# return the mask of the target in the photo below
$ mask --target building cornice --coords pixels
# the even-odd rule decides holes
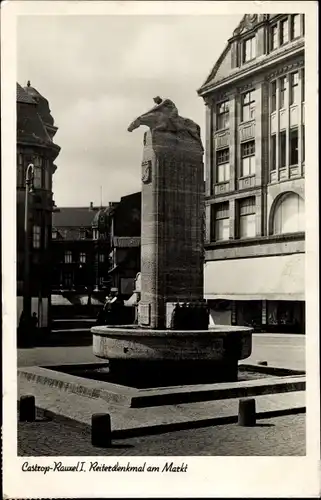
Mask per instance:
[[[257,61],[249,66],[245,66],[244,68],[237,68],[237,70],[227,77],[216,83],[208,84],[203,86],[197,91],[200,96],[204,97],[211,93],[228,86],[235,85],[240,80],[266,70],[273,66],[281,63],[291,57],[297,56],[304,51],[304,39],[300,39],[289,46],[268,55],[261,56]]]

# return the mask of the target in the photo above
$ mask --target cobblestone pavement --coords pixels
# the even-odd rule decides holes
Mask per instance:
[[[242,455],[253,456],[286,456],[305,455],[305,414],[294,415],[258,420],[256,427],[241,427],[236,424],[221,425],[199,429],[185,430],[150,436],[136,437],[120,440],[113,440],[113,448],[97,448],[92,446],[89,427],[79,426],[71,421],[67,421],[58,417],[48,421],[43,420],[31,423],[18,423],[18,455],[23,456],[186,456],[196,455],[203,456],[238,456]]]
[[[250,363],[267,360],[270,365],[296,369],[305,369],[305,336],[263,334],[253,335],[253,347],[251,357],[243,362]],[[96,363],[101,360],[93,355],[91,345],[86,346],[37,347],[26,349],[18,349],[18,366],[43,366],[53,364],[82,363]]]

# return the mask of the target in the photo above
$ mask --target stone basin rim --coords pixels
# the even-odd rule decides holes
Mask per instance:
[[[91,334],[101,336],[124,337],[128,336],[133,337],[142,337],[146,336],[153,337],[192,337],[203,336],[214,337],[218,335],[233,333],[244,334],[253,334],[253,328],[240,326],[222,325],[218,325],[207,330],[171,330],[169,329],[159,330],[148,328],[131,327],[112,325],[106,326],[96,326],[91,328]]]

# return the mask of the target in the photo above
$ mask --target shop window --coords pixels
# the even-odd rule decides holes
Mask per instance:
[[[214,238],[216,241],[225,240],[229,239],[230,230],[229,209],[229,205],[228,201],[223,203],[219,204],[213,206],[214,216]]]
[[[216,113],[217,121],[217,130],[224,129],[229,127],[229,101],[225,101],[217,105],[217,115]]]
[[[86,263],[86,254],[87,253],[81,252],[79,256],[79,261],[82,263]]]
[[[293,14],[295,15],[291,15],[291,40],[300,37],[301,33],[300,19],[300,15],[298,14]]]
[[[295,193],[288,193],[282,197],[275,208],[273,220],[273,234],[282,234],[298,232],[303,232],[305,227],[305,211],[304,200],[300,196]]]
[[[40,248],[41,244],[41,227],[37,225],[36,225],[34,226],[33,227],[33,248]]]
[[[243,42],[243,63],[247,62],[254,59],[256,56],[256,38],[255,36],[248,39]]]
[[[289,23],[288,19],[284,19],[280,24],[280,44],[281,46],[289,42]]]
[[[290,105],[298,103],[300,99],[299,98],[299,74],[300,73],[296,72],[290,74]]]
[[[241,176],[244,177],[248,176],[255,175],[255,141],[248,141],[248,142],[241,144]]]
[[[271,137],[270,152],[271,150],[270,163],[270,171],[272,171],[276,170],[276,135],[272,135]]]
[[[245,93],[242,95],[242,121],[244,122],[252,120],[255,118],[255,93],[254,91],[250,91]]]
[[[291,129],[290,132],[290,165],[297,165],[298,163],[298,130],[297,128],[295,129]]]
[[[72,252],[70,251],[66,251],[65,254],[64,259],[65,263],[72,263]]]
[[[279,167],[282,168],[286,167],[286,132],[284,131],[279,134]]]
[[[285,76],[281,78],[280,79],[280,87],[279,85],[280,93],[279,105],[280,109],[287,107],[286,106],[287,86],[287,77]]]
[[[277,25],[273,25],[270,29],[270,49],[271,51],[275,50],[278,46],[278,29]]]
[[[230,177],[230,173],[229,152],[229,148],[225,148],[216,152],[216,181],[220,183],[220,182],[224,182],[229,181]]]
[[[277,111],[276,110],[276,92],[277,86],[276,81],[275,81],[271,83],[271,112]]]
[[[239,213],[240,217],[239,222],[239,237],[243,238],[256,237],[256,226],[255,203],[255,197],[249,197],[239,201]]]

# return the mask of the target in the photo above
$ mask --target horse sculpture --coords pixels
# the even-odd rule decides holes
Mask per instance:
[[[156,97],[153,101],[157,104],[152,109],[135,119],[128,128],[128,131],[131,132],[140,126],[145,125],[149,127],[152,133],[157,132],[168,132],[181,135],[187,135],[198,143],[203,150],[200,134],[200,126],[191,120],[180,116],[174,103],[169,99],[162,100],[160,97]]]

